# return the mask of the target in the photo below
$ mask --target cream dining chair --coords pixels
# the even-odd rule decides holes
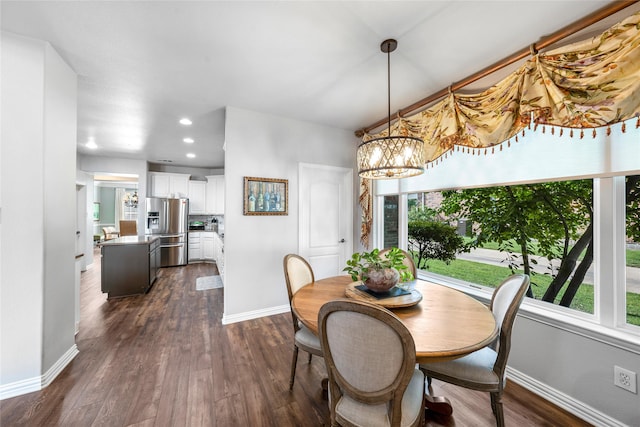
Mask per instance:
[[[309,364],[313,355],[322,356],[323,354],[319,339],[316,335],[303,325],[299,320],[291,307],[292,298],[299,289],[305,285],[315,281],[313,271],[308,262],[301,256],[294,254],[289,254],[284,257],[283,262],[284,271],[294,331],[294,350],[292,362],[289,388],[292,389],[294,384],[299,349],[306,351],[309,355]]]
[[[114,239],[119,237],[119,234],[115,227],[109,226],[108,227],[104,227],[102,228],[104,239],[104,241]]]
[[[511,343],[511,333],[517,312],[523,300],[530,283],[529,275],[512,275],[503,281],[494,291],[490,304],[490,309],[494,315],[499,331],[499,336],[491,345],[460,358],[451,361],[425,364],[420,364],[420,368],[427,377],[429,387],[433,378],[474,390],[490,392],[492,410],[498,426],[504,426],[503,404],[501,400],[506,382],[506,369]]]
[[[396,315],[377,305],[359,301],[345,299],[330,301],[322,306],[318,315],[318,327],[329,378],[329,406],[332,425],[368,427],[379,426],[421,426],[424,419],[424,396],[425,384],[423,372],[416,368],[415,345],[410,332]]]

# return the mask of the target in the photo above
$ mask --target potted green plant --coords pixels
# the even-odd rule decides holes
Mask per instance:
[[[347,265],[343,270],[350,274],[352,279],[355,281],[361,280],[366,287],[375,292],[385,292],[397,285],[400,281],[405,282],[413,279],[413,274],[404,263],[405,254],[399,248],[395,247],[380,255],[380,250],[376,248],[369,252],[354,253],[351,258],[347,261]]]

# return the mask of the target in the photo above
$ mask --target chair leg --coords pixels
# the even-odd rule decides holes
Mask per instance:
[[[501,393],[491,393],[491,397],[492,407],[496,420],[496,425],[499,427],[504,427],[505,423],[504,421],[503,406],[501,399]]]
[[[294,384],[296,369],[298,355],[298,351],[299,351],[298,347],[294,345],[294,349],[292,363],[291,370],[290,385],[289,389],[292,390]]]

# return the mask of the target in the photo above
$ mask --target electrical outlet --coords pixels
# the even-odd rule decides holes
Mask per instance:
[[[637,393],[636,384],[636,373],[632,371],[614,365],[614,384],[617,386],[633,393]]]

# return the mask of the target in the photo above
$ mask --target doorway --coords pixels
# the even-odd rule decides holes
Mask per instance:
[[[96,206],[99,206],[99,214],[93,218],[93,231],[94,235],[103,235],[102,229],[105,227],[114,227],[119,231],[120,220],[133,220],[137,221],[137,228],[139,231],[142,216],[139,213],[139,205],[138,182],[138,175],[132,174],[104,173],[94,173],[94,188],[93,201]]]

